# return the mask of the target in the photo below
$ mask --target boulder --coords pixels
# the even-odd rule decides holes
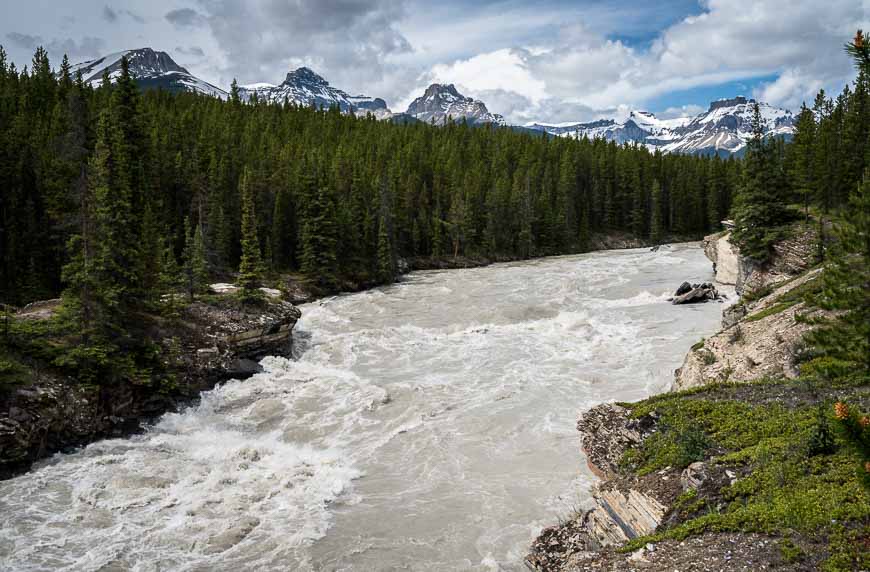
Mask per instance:
[[[675,296],[681,296],[691,291],[693,288],[691,284],[687,282],[683,282],[678,288],[675,293]]]
[[[705,302],[709,300],[715,300],[719,299],[719,295],[715,287],[710,283],[696,284],[691,286],[687,292],[685,287],[690,285],[684,282],[677,291],[672,301],[673,305],[683,304]]]

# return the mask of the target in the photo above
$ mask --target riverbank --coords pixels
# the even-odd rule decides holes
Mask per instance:
[[[0,480],[28,470],[33,462],[59,451],[68,451],[103,438],[125,436],[139,431],[144,423],[168,411],[174,411],[198,398],[199,394],[228,379],[245,379],[260,370],[257,360],[267,355],[291,355],[292,331],[301,314],[295,306],[285,301],[267,298],[256,306],[237,304],[232,297],[214,295],[192,303],[179,304],[178,315],[170,318],[151,316],[150,336],[159,341],[163,364],[160,377],[138,382],[125,380],[109,384],[84,383],[65,376],[47,362],[19,353],[17,375],[0,386]],[[5,336],[19,339],[20,345],[51,344],[53,337],[47,332],[61,303],[57,300],[30,305],[14,315],[11,330]]]
[[[0,371],[0,481],[28,470],[32,463],[60,451],[69,451],[103,438],[124,436],[139,431],[143,424],[169,411],[175,411],[197,399],[199,394],[228,379],[245,379],[259,370],[255,361],[266,355],[289,356],[292,342],[292,329],[299,317],[297,305],[339,294],[364,291],[384,285],[374,281],[343,281],[339,290],[321,290],[297,275],[275,276],[268,284],[274,288],[261,306],[245,306],[234,303],[231,284],[218,284],[218,291],[191,304],[178,299],[178,316],[170,320],[154,315],[149,334],[164,350],[167,374],[147,382],[124,381],[111,384],[83,383],[59,372],[37,345],[53,343],[45,332],[59,305],[59,300],[34,303],[7,318],[20,325],[19,337],[28,338],[26,355],[9,356],[10,371]],[[399,260],[398,269],[401,274],[421,270],[477,268],[520,259],[507,257],[446,256]],[[596,250],[634,248],[651,245],[650,241],[636,238],[626,233],[593,236],[592,247]],[[276,339],[264,333],[278,327]]]
[[[704,246],[719,279],[736,283],[742,299],[724,312],[721,332],[696,344],[675,374],[673,391],[635,403],[603,404],[583,413],[578,423],[584,453],[594,474],[603,479],[593,486],[594,507],[540,533],[526,561],[535,570],[550,572],[582,570],[755,570],[771,568],[787,570],[862,570],[870,567],[870,501],[868,472],[859,442],[870,407],[870,390],[864,381],[834,387],[800,374],[800,363],[808,358],[803,336],[828,316],[808,301],[823,286],[811,252],[817,239],[809,228],[797,224],[787,239],[778,244],[772,263],[762,268],[742,258],[725,233],[706,238]]]

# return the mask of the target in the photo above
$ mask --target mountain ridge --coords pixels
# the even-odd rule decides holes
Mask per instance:
[[[602,139],[620,144],[638,144],[667,153],[735,155],[743,153],[751,134],[751,111],[755,100],[740,96],[712,101],[707,110],[693,117],[662,119],[647,111],[633,110],[623,122],[612,118],[592,121],[554,124],[534,122],[522,126],[509,124],[502,115],[490,112],[484,102],[461,94],[454,84],[433,83],[402,112],[393,113],[382,98],[351,94],[329,84],[325,78],[306,66],[288,72],[280,84],[261,82],[239,86],[239,94],[243,101],[254,99],[276,104],[288,103],[325,108],[336,106],[344,113],[371,114],[379,119],[403,123],[418,121],[443,125],[449,120],[466,121],[473,125],[494,125],[564,137]],[[111,81],[119,76],[122,56],[128,58],[132,76],[143,89],[163,89],[173,92],[187,91],[224,99],[230,98],[228,92],[196,77],[174,61],[168,53],[148,47],[114,53],[73,66],[72,73],[81,72],[86,83],[98,85],[106,73]],[[760,103],[767,136],[792,137],[795,119],[790,111]]]
[[[707,110],[693,117],[683,117],[665,120],[658,119],[652,112],[636,110],[632,111],[623,123],[612,119],[601,119],[594,122],[552,125],[541,123],[531,123],[525,127],[553,135],[579,138],[602,139],[619,143],[636,143],[645,145],[652,150],[660,150],[665,153],[716,154],[727,156],[742,153],[752,135],[751,125],[752,107],[757,101],[741,96],[712,101]],[[794,133],[794,115],[789,111],[758,102],[765,123],[764,136],[789,137]]]

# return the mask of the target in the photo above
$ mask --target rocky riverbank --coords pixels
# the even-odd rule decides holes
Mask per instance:
[[[866,569],[870,547],[866,543],[870,529],[870,500],[859,475],[862,457],[846,442],[830,436],[831,403],[850,403],[861,412],[870,409],[870,390],[866,387],[828,387],[792,381],[799,373],[804,334],[828,314],[807,304],[805,295],[821,288],[821,270],[813,267],[817,238],[811,229],[796,225],[789,237],[777,245],[771,264],[761,267],[742,257],[725,232],[705,238],[704,246],[720,282],[736,285],[743,297],[723,312],[723,330],[695,345],[675,374],[674,392],[631,404],[602,404],[582,414],[578,424],[583,451],[592,472],[601,479],[592,489],[593,507],[545,530],[535,540],[526,561],[530,568],[547,572],[584,570],[817,570],[823,563],[830,570]]]
[[[33,363],[28,383],[0,391],[0,478],[6,478],[28,469],[33,462],[56,452],[68,450],[102,438],[119,436],[137,431],[143,422],[188,403],[204,391],[223,381],[248,377],[259,370],[257,360],[267,355],[291,355],[292,331],[301,313],[292,303],[271,298],[256,306],[242,306],[227,298],[211,297],[207,302],[199,301],[184,306],[175,320],[158,320],[153,327],[153,336],[162,347],[168,370],[173,374],[172,382],[157,385],[128,382],[102,385],[88,384],[61,377],[41,364]],[[29,306],[14,315],[13,319],[34,322],[51,319],[60,301],[48,301]]]

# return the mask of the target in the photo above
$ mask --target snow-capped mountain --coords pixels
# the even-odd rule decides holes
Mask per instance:
[[[741,97],[712,102],[708,110],[693,118],[688,117],[666,120],[660,120],[651,113],[643,111],[633,111],[623,123],[609,119],[588,123],[564,124],[554,125],[534,123],[526,127],[560,136],[598,138],[619,143],[635,142],[667,153],[710,154],[728,155],[741,152],[752,135],[751,124],[753,100]],[[794,128],[794,118],[790,111],[775,108],[765,103],[758,103],[765,123],[765,136],[792,136]]]
[[[428,123],[434,121],[438,125],[443,125],[449,117],[456,121],[466,120],[470,123],[477,124],[492,123],[504,126],[506,120],[500,115],[490,113],[483,102],[464,96],[457,91],[454,85],[432,84],[426,90],[422,96],[415,99],[408,108],[406,114],[418,120]]]
[[[177,64],[166,52],[156,51],[150,48],[142,48],[114,53],[94,60],[87,61],[72,67],[72,74],[81,71],[84,82],[97,86],[101,83],[104,71],[108,71],[109,77],[112,81],[121,75],[121,59],[126,56],[129,63],[131,75],[142,89],[163,89],[171,92],[188,91],[223,98],[227,98],[227,92],[196,77],[183,67]]]
[[[300,105],[329,108],[336,105],[344,112],[352,111],[359,113],[370,112],[378,117],[389,117],[391,113],[383,99],[369,97],[362,95],[352,96],[341,90],[331,86],[325,79],[308,68],[302,67],[288,73],[284,81],[278,85],[259,83],[240,86],[240,96],[245,101],[256,95],[257,99],[279,104],[286,101]]]

